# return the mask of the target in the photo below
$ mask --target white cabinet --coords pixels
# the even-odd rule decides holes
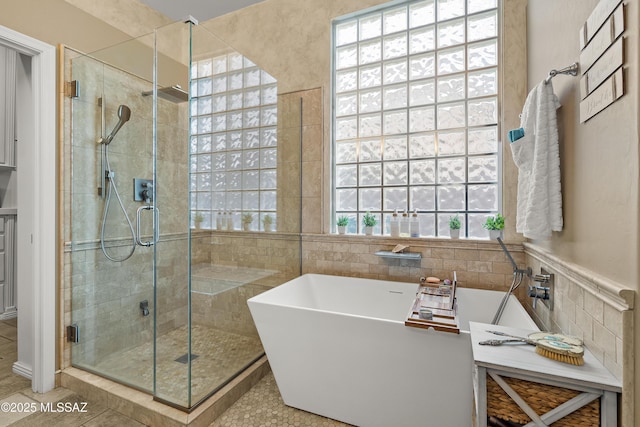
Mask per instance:
[[[16,208],[7,209],[6,206],[15,206],[16,188],[16,158],[15,154],[16,138],[16,76],[18,56],[17,52],[11,49],[0,46],[0,319],[15,317],[16,313],[17,298],[15,274],[16,269],[15,254],[15,240]]]
[[[15,124],[16,117],[15,113],[16,109],[16,81],[17,51],[0,46],[0,167],[15,167]]]
[[[17,297],[16,286],[16,276],[15,237],[16,215],[12,214],[2,215],[4,213],[14,211],[9,209],[0,209],[0,319],[4,319],[11,318],[16,316]]]

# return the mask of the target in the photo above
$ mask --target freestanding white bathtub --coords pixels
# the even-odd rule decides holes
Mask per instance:
[[[472,420],[472,360],[468,321],[490,323],[504,294],[500,292],[458,288],[457,297],[461,334],[457,334],[406,327],[404,321],[415,298],[418,284],[311,274],[307,274],[247,300],[284,403],[291,406],[358,426],[391,426],[470,427]],[[501,324],[527,329],[539,329],[513,295],[502,316]]]

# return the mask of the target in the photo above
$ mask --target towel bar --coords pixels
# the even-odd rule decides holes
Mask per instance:
[[[545,84],[548,84],[552,79],[554,77],[559,74],[563,74],[568,75],[577,76],[579,68],[579,64],[576,62],[566,67],[559,70],[553,69],[550,71],[548,76],[545,80]]]

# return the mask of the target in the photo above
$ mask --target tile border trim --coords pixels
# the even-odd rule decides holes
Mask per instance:
[[[635,297],[635,291],[624,287],[620,284],[608,278],[579,266],[571,262],[563,260],[537,245],[527,242],[522,244],[525,250],[525,254],[530,256],[547,265],[570,279],[583,289],[616,309],[620,311],[633,310]]]

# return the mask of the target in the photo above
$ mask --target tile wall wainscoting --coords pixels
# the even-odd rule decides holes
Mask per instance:
[[[455,270],[460,286],[505,291],[511,283],[514,270],[497,242],[463,240],[451,241],[444,239],[406,239],[376,236],[377,237],[325,235],[316,235],[304,234],[303,239],[303,273],[314,273],[361,277],[384,280],[418,282],[421,276],[435,276],[442,279],[450,278]],[[374,252],[391,250],[397,244],[409,246],[406,251],[422,254],[420,260],[389,259],[376,256]],[[522,244],[506,244],[519,266],[524,265],[524,256]]]
[[[560,332],[581,337],[586,346],[603,365],[622,382],[623,388],[621,403],[621,426],[633,425],[634,407],[634,325],[634,307],[635,291],[625,288],[616,282],[556,257],[534,244],[524,242],[524,251],[526,258],[526,265],[531,267],[535,275],[543,268],[554,276],[555,287],[554,294],[554,309],[550,310],[543,304],[538,303],[534,310],[528,297],[525,306],[542,329]]]

